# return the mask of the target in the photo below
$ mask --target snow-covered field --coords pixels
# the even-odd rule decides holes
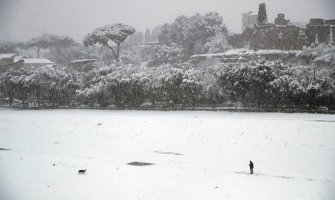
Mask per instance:
[[[335,199],[335,115],[302,114],[247,113],[211,112],[185,112],[68,110],[47,110],[41,111],[0,109],[0,200],[94,200],[132,200],[136,199],[151,200],[198,200],[219,200],[227,199],[270,200],[274,199],[283,200],[316,200],[320,199],[331,200]],[[133,161],[154,163],[148,166],[132,166],[126,164]],[[255,163],[255,175],[249,175],[249,159]],[[86,175],[78,175],[78,169],[87,169]]]

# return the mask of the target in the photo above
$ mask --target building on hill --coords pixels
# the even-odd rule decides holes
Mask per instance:
[[[306,29],[306,24],[307,26],[308,22],[289,22],[289,24],[290,24],[297,27],[304,29]]]
[[[258,21],[258,14],[256,13],[254,13],[250,11],[247,13],[242,13],[242,31],[243,33],[246,29],[247,28],[253,28],[256,23],[257,25]]]
[[[69,63],[71,63],[71,65],[76,66],[84,66],[82,65],[93,63],[97,61],[97,59],[82,59],[80,60],[73,60]]]
[[[16,56],[14,60],[17,62],[18,61],[23,61],[23,66],[26,67],[39,67],[46,66],[50,67],[56,64],[48,59],[42,58],[29,58],[20,56]]]
[[[259,4],[258,19],[258,24],[263,25],[268,23],[266,8],[266,4],[265,3],[261,3]]]
[[[276,25],[280,25],[287,26],[289,22],[290,21],[285,19],[285,15],[283,13],[279,13],[277,16],[277,18],[275,18],[274,24]]]
[[[8,70],[9,69],[17,69],[23,67],[23,61],[15,61],[15,54],[0,54],[0,73],[2,73]]]
[[[9,69],[18,69],[24,67],[38,67],[47,66],[51,67],[51,66],[55,65],[55,63],[47,59],[43,58],[30,58],[23,56],[17,56],[14,54],[0,54],[0,72],[3,72]]]
[[[252,30],[250,38],[249,37],[251,47],[255,50],[262,49],[277,49],[286,50],[303,49],[297,44],[300,28],[290,24],[286,21],[284,22],[285,19],[280,22],[278,20],[277,23],[278,24],[270,23],[262,25],[258,24],[254,26],[256,27]],[[299,43],[304,43],[303,41]]]
[[[28,59],[24,59],[24,66],[39,67],[45,66],[49,66],[50,67],[54,65],[55,63],[49,60],[50,59],[40,58],[26,58]]]
[[[331,43],[335,40],[333,32],[334,31],[335,23],[335,19],[327,20],[322,19],[318,18],[311,18],[309,24],[306,25],[306,33],[310,44],[315,43],[315,42],[317,39],[319,43],[323,43],[327,44]]]
[[[2,65],[13,64],[14,62],[14,60],[15,54],[0,54],[0,65]]]
[[[309,23],[291,23],[289,19],[285,19],[285,14],[281,13],[278,14],[273,23],[267,23],[267,16],[265,4],[259,4],[258,18],[250,12],[250,13],[243,14],[243,19],[242,24],[243,32],[241,35],[244,41],[249,44],[249,47],[255,50],[262,49],[276,49],[287,50],[302,49],[309,46],[316,46],[320,43],[329,44],[334,44],[335,19],[326,20],[318,18],[312,18]],[[249,23],[249,19],[255,20]]]

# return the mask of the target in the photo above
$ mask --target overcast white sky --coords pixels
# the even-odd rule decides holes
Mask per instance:
[[[102,25],[121,22],[132,26],[138,30],[143,31],[147,28],[151,29],[158,25],[165,23],[170,23],[178,16],[183,14],[189,16],[198,13],[202,14],[212,11],[218,12],[223,17],[228,29],[234,32],[241,32],[242,12],[252,11],[257,12],[259,3],[265,2],[267,6],[267,12],[270,23],[272,22],[278,13],[285,13],[288,20],[296,22],[306,22],[311,18],[316,18],[335,19],[335,0],[62,0],[0,0],[0,40],[21,41],[29,39],[43,33],[51,33],[61,35],[69,35],[80,42],[84,36],[95,28]]]

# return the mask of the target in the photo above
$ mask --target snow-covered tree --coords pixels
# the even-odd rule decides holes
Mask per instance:
[[[220,33],[216,34],[211,40],[204,45],[203,50],[206,53],[217,53],[224,52],[233,48],[229,45],[227,40],[224,34]]]
[[[222,73],[219,78],[220,84],[225,90],[229,91],[230,98],[234,101],[238,101],[246,103],[254,103],[257,105],[262,105],[266,104],[270,102],[270,87],[269,83],[275,79],[275,74],[271,65],[263,62],[257,63],[252,63],[239,66],[230,66],[224,69]]]
[[[172,103],[172,106],[179,104],[195,106],[198,101],[199,101],[201,92],[202,90],[202,86],[200,82],[200,72],[196,70],[192,69],[188,69],[187,70],[188,66],[180,66],[180,68],[176,68],[172,67],[165,73],[163,73],[160,79],[161,87],[163,93],[165,97],[165,101]]]
[[[120,70],[113,73],[106,77],[109,83],[108,85],[108,89],[111,93],[113,102],[116,106],[123,108],[128,107],[132,108],[137,107],[142,104],[145,100],[145,90],[144,86],[146,82],[145,74],[140,72],[129,72],[129,70]]]
[[[157,33],[157,37],[160,44],[169,45],[170,45],[172,41],[171,38],[171,25],[167,23],[166,23],[162,25],[155,28],[155,29]]]
[[[300,58],[306,62],[306,64],[311,64],[313,63],[317,65],[324,66],[335,66],[335,46],[321,45],[317,46],[319,47],[311,48],[307,48],[297,55],[298,58]]]
[[[172,46],[163,45],[159,45],[154,47],[154,49],[151,60],[149,63],[150,66],[158,66],[162,64],[177,64],[182,61],[183,61],[185,56],[182,48],[174,44],[170,45]]]
[[[126,40],[129,36],[135,33],[135,29],[131,26],[120,23],[115,24],[107,25],[96,29],[91,33],[88,34],[85,38],[83,42],[85,46],[91,46],[95,44],[99,44],[108,47],[112,52],[115,59],[117,63],[119,62],[120,50],[120,46],[122,42]],[[115,46],[116,44],[116,47],[112,47]]]
[[[1,93],[7,97],[8,97],[9,101],[9,105],[12,106],[12,103],[15,96],[16,86],[17,82],[15,77],[13,77],[13,73],[11,71],[3,73],[0,77],[0,87]]]
[[[46,49],[55,44],[55,41],[59,38],[55,35],[49,34],[42,34],[41,36],[37,37],[31,39],[26,43],[28,48],[34,48],[32,49],[36,50],[37,56],[39,59],[40,55],[40,50],[42,49]]]
[[[104,81],[102,80],[106,77],[101,77],[103,78],[99,81],[95,83],[90,85],[89,87],[78,90],[76,90],[76,94],[77,98],[80,102],[86,104],[84,105],[93,104],[95,100],[96,101],[99,103],[100,107],[104,107],[108,105],[109,104],[108,100],[107,87],[107,83]]]
[[[211,12],[204,15],[197,14],[191,17],[181,16],[175,19],[175,21],[171,24],[166,24],[160,27],[160,31],[158,33],[158,39],[161,44],[170,45],[174,43],[182,47],[188,56],[192,55],[196,53],[202,53],[202,49],[204,44],[210,41],[215,35],[220,33],[225,34],[227,33],[227,28],[223,22],[223,18],[216,13]]]
[[[15,47],[15,43],[12,42],[0,41],[0,53],[14,53],[16,52]]]
[[[59,36],[51,34],[42,34],[41,36],[33,38],[29,40],[25,43],[25,48],[31,48],[37,51],[37,57],[40,57],[40,51],[41,49],[54,48],[58,49],[71,46],[72,45],[77,43],[71,38],[67,36]]]
[[[202,84],[200,80],[200,71],[192,69],[187,69],[189,70],[185,70],[181,86],[183,91],[183,103],[187,105],[192,105],[194,108],[200,99],[201,94],[203,87],[202,89]]]

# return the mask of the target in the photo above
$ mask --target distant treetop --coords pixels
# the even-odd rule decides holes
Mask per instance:
[[[135,33],[135,29],[131,26],[120,23],[115,24],[107,25],[95,29],[92,33],[90,33],[84,38],[83,42],[85,46],[91,46],[95,44],[99,44],[108,47],[112,52],[117,62],[119,61],[120,48],[120,44],[125,40],[128,38],[127,37]],[[109,42],[113,42],[115,44],[110,44]],[[112,47],[116,45],[116,49]]]
[[[95,29],[94,31],[86,36],[84,40],[84,45],[87,46],[93,45],[97,43],[104,45],[108,44],[109,40],[117,44],[121,43],[122,42],[129,36],[135,33],[135,29],[131,26],[120,23],[115,24],[107,25]]]

